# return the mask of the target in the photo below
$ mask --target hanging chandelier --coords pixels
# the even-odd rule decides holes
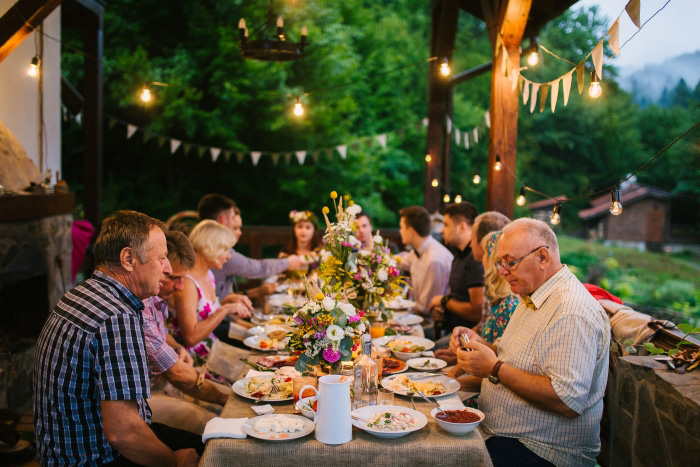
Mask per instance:
[[[299,43],[290,42],[284,30],[284,21],[281,15],[275,19],[273,0],[270,0],[270,8],[268,12],[264,28],[264,34],[268,36],[268,32],[276,28],[276,33],[274,37],[270,38],[265,37],[253,40],[250,40],[247,26],[244,18],[240,18],[238,26],[240,39],[240,50],[241,54],[244,58],[264,61],[289,61],[298,59],[304,56],[304,50],[308,43],[307,37],[308,33],[305,25],[301,30],[301,38]]]

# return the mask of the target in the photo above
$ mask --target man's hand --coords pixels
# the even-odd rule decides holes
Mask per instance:
[[[459,338],[461,334],[466,332],[468,337],[470,341],[479,343],[486,344],[485,340],[471,329],[466,327],[457,326],[453,330],[450,341],[450,349],[456,354],[457,350],[462,348]]]
[[[225,297],[221,302],[222,305],[229,304],[235,304],[237,303],[242,304],[248,308],[248,310],[253,311],[253,306],[251,300],[246,296],[242,294],[236,294],[232,293]]]
[[[459,349],[457,352],[458,362],[457,364],[460,369],[474,376],[484,378],[489,376],[498,361],[496,354],[491,348],[483,344],[476,342],[469,342],[466,346],[470,351]]]
[[[434,321],[442,321],[444,318],[445,311],[443,307],[439,305],[438,306],[430,308],[431,312],[431,316]]]
[[[221,307],[228,315],[232,315],[239,318],[246,318],[251,316],[251,315],[246,306],[240,303],[235,303],[233,304],[229,303]]]
[[[184,347],[180,346],[177,350],[178,355],[178,359],[182,361],[184,363],[190,366],[193,366],[193,360],[191,356]]]
[[[297,255],[291,255],[287,257],[289,264],[287,270],[296,270],[308,266],[308,262],[301,256]]]
[[[455,353],[449,348],[441,348],[434,352],[436,358],[442,359],[442,360],[446,361],[448,365],[453,365],[457,363],[457,357]]]
[[[188,449],[182,449],[174,451],[176,462],[177,467],[197,467],[200,458],[195,449],[190,448]]]
[[[430,301],[428,307],[430,309],[434,308],[441,305],[441,301],[443,297],[443,295],[435,295]]]

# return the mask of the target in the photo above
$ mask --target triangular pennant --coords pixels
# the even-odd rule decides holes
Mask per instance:
[[[447,126],[447,133],[448,135],[452,133],[452,121],[450,117],[448,116],[446,124]]]
[[[198,157],[201,158],[203,157],[208,148],[204,146],[198,146]]]
[[[402,141],[405,137],[405,135],[406,131],[405,128],[402,128],[397,131],[398,138],[399,137]]]
[[[591,55],[593,62],[596,74],[600,80],[602,77],[603,55],[603,41],[601,40],[596,46],[593,50]]]
[[[518,73],[516,83],[516,89],[518,97],[523,93],[523,87],[524,81],[522,77]]]
[[[227,150],[225,151],[224,152],[224,158],[226,162],[230,162],[231,156],[232,156],[232,152],[228,150]]]
[[[478,144],[478,139],[479,135],[478,132],[478,128],[474,128],[473,131],[473,139],[475,144]]]
[[[147,143],[152,137],[153,135],[151,132],[147,131],[143,131],[143,143]]]
[[[542,86],[541,84],[540,99],[540,112],[544,112],[543,111],[545,107],[549,88],[549,84],[543,84]]]
[[[186,156],[190,151],[192,147],[192,144],[190,143],[183,143],[183,151]]]
[[[566,106],[568,103],[570,91],[573,72],[573,70],[563,76],[562,80],[564,104]]]
[[[347,145],[339,145],[341,146],[336,146],[336,149],[339,153],[341,157],[342,160],[346,159],[347,151]]]
[[[75,120],[80,126],[82,123],[82,111],[75,116]]]
[[[365,144],[365,145],[368,149],[372,147],[373,141],[374,140],[370,137],[371,138],[366,138],[363,140]]]
[[[487,128],[490,128],[491,124],[490,117],[490,112],[488,109],[485,113],[485,117],[484,117]]]
[[[174,154],[177,150],[181,144],[181,140],[171,139],[170,143],[171,149],[171,154]]]
[[[520,77],[515,67],[512,68],[511,77],[511,91],[516,91],[517,87],[520,83]]]
[[[333,153],[334,151],[331,147],[330,149],[326,149],[325,152],[328,159],[330,162],[333,158]]]
[[[540,84],[538,83],[534,83],[533,81],[532,85],[532,89],[530,99],[530,113],[533,113],[536,104],[537,98],[538,88],[539,90]]]
[[[350,148],[353,152],[357,152],[359,149],[359,147],[360,143],[356,141],[356,142],[351,143]]]
[[[291,153],[284,153],[283,156],[287,165],[289,165],[291,161],[292,155]]]
[[[422,121],[422,125],[425,127],[427,127],[429,122],[428,118],[424,118]]]
[[[158,144],[159,148],[163,146],[167,140],[167,138],[162,136],[159,136],[158,139]]]
[[[560,81],[561,80],[557,79],[551,84],[552,90],[550,99],[551,105],[551,110],[553,114],[555,111],[558,98],[559,85]]]
[[[582,94],[584,86],[584,78],[585,64],[585,60],[581,62],[576,66],[577,79],[578,87],[579,94]]]
[[[312,158],[315,163],[318,163],[319,159],[319,151],[317,150],[312,152],[311,153]]]
[[[528,101],[530,88],[530,82],[524,79],[523,80],[524,83],[523,88],[523,105],[526,105]]]
[[[210,150],[212,161],[212,162],[216,162],[221,152],[221,149],[219,148],[211,148]]]
[[[305,151],[297,151],[296,150],[295,155],[300,165],[303,165],[306,157],[307,152]]]
[[[608,31],[609,37],[609,45],[616,57],[619,55],[619,17]]]
[[[387,149],[387,134],[383,134],[376,136],[376,138],[377,141],[383,149]]]
[[[457,127],[455,130],[455,141],[456,145],[459,145],[461,141],[461,133],[459,129]]]
[[[258,166],[257,165],[262,155],[262,153],[258,151],[251,151],[250,154],[251,160],[254,166]]]
[[[272,153],[271,155],[271,159],[274,166],[277,166],[280,158],[280,154],[278,153]]]
[[[464,139],[465,149],[469,150],[469,134],[470,133],[466,132],[464,134]]]
[[[110,130],[111,129],[116,125],[117,121],[116,119],[110,117],[108,120],[108,125]]]
[[[236,152],[236,158],[238,163],[240,164],[243,162],[245,155],[245,153],[243,152]]]
[[[127,124],[127,139],[130,139],[138,129],[138,127],[134,125],[130,124]]]
[[[640,0],[630,0],[625,7],[625,11],[626,10],[630,18],[637,28],[640,28]]]

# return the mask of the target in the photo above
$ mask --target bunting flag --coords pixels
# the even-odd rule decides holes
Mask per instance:
[[[318,163],[319,157],[319,152],[317,149],[316,151],[312,151],[311,154],[312,158],[315,163]]]
[[[591,56],[594,64],[595,72],[599,79],[602,79],[603,54],[603,41],[601,40],[596,46],[593,50]]]
[[[305,151],[297,151],[296,150],[295,155],[300,165],[304,165],[304,163],[306,156],[307,152]]]
[[[143,131],[143,142],[144,144],[148,142],[152,137],[153,135],[152,133],[147,131]]]
[[[560,80],[557,80],[552,83],[551,88],[552,86],[552,91],[550,99],[551,105],[551,109],[552,113],[554,113],[556,108],[558,97],[559,86]]]
[[[474,128],[473,131],[473,135],[474,143],[477,144],[478,142],[478,128]]]
[[[177,150],[181,144],[181,140],[171,139],[170,144],[171,150],[171,154],[174,154]]]
[[[376,139],[382,148],[386,150],[387,148],[387,134],[382,134],[377,136],[376,135]]]
[[[292,155],[291,153],[284,153],[283,156],[287,165],[289,165],[291,161]]]
[[[109,118],[108,121],[108,125],[109,129],[111,129],[115,126],[117,122],[116,119],[112,118]]]
[[[461,140],[461,133],[459,129],[457,127],[455,130],[455,139],[456,145],[459,145]]]
[[[631,20],[635,25],[638,29],[641,28],[640,24],[640,0],[631,0],[626,4],[625,9],[629,16]]]
[[[423,126],[426,127],[428,126],[429,122],[428,118],[424,118],[422,121]]]
[[[523,105],[526,105],[529,97],[529,92],[530,88],[529,84],[531,84],[526,80],[522,80],[524,81],[523,92]]]
[[[371,149],[373,142],[372,138],[365,138],[361,141],[364,141],[365,146],[369,149]]]
[[[82,111],[75,116],[75,118],[76,122],[80,125],[82,125]]]
[[[258,163],[262,155],[262,153],[258,151],[252,151],[254,152],[250,152],[251,159],[253,166],[257,166]]]
[[[198,157],[201,158],[203,157],[208,148],[204,146],[199,146],[198,149]]]
[[[532,92],[531,90],[532,95],[530,97],[530,113],[533,113],[536,103],[538,90],[541,84],[537,83],[532,83]]]
[[[540,112],[542,113],[544,110],[546,103],[546,102],[549,86],[548,84],[544,84],[541,86],[540,99]]]
[[[138,129],[135,125],[127,124],[127,139],[130,139]]]
[[[216,162],[221,152],[221,149],[219,148],[211,148],[210,152],[211,154],[212,162]]]
[[[331,161],[332,161],[333,157],[333,152],[335,151],[331,148],[332,149],[326,149],[325,152],[328,160]]]
[[[183,143],[183,152],[186,156],[189,153],[192,147],[192,144],[190,143]]]
[[[584,85],[584,80],[585,60],[577,64],[576,68],[578,87],[579,94],[582,94]]]
[[[447,122],[447,133],[448,135],[452,133],[452,121],[450,117],[448,115]]]
[[[271,159],[274,166],[277,166],[280,158],[280,154],[278,153],[272,153],[271,155]]]
[[[469,134],[470,133],[466,132],[464,134],[464,139],[465,149],[469,150]]]
[[[336,150],[337,150],[341,157],[341,159],[345,160],[346,159],[347,151],[347,145],[338,145],[340,146],[336,146]]]
[[[567,106],[570,92],[573,70],[567,74],[562,78],[564,105]]]
[[[231,158],[232,154],[232,152],[228,150],[227,150],[225,151],[224,152],[224,158],[226,162],[229,162]]]
[[[615,56],[619,56],[619,17],[613,24],[611,28],[610,28],[608,32],[609,36],[609,44]]]
[[[161,148],[166,142],[167,140],[168,139],[162,136],[159,136],[158,139],[158,147]]]
[[[488,109],[485,114],[485,123],[488,129],[491,125],[490,116],[490,112]]]
[[[236,152],[236,155],[237,161],[240,165],[243,161],[245,156],[245,153],[243,152]]]
[[[402,128],[398,130],[397,134],[401,141],[403,141],[405,138],[405,128]]]

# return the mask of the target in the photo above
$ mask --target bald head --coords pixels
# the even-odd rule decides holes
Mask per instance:
[[[548,246],[550,256],[558,262],[560,258],[558,242],[555,234],[548,224],[540,220],[529,218],[519,218],[505,226],[502,230],[505,235],[515,235],[519,237],[521,241],[525,243],[529,249],[535,248],[539,246]]]

